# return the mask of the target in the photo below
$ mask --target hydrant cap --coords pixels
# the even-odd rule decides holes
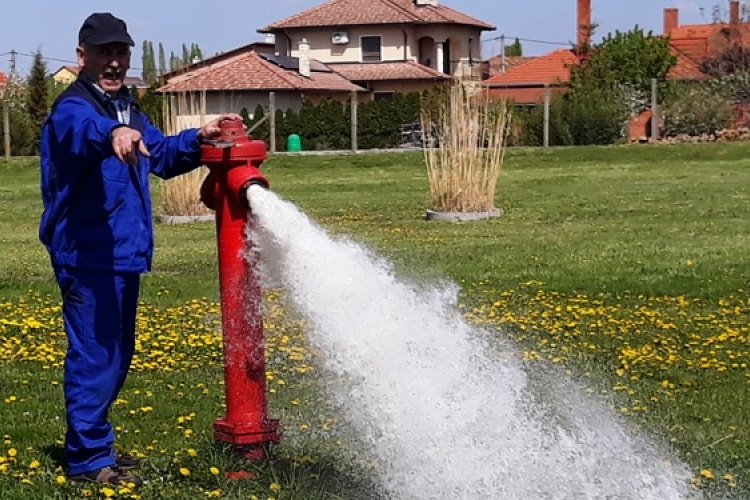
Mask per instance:
[[[243,123],[241,120],[225,120],[219,123],[220,129],[220,136],[216,139],[230,141],[245,137],[245,131]]]

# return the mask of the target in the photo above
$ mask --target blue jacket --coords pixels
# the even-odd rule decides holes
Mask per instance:
[[[41,146],[41,188],[44,207],[39,230],[40,241],[47,247],[54,266],[124,272],[143,272],[151,269],[154,243],[148,173],[152,173],[165,179],[187,172],[199,166],[200,147],[196,129],[186,130],[175,136],[164,136],[133,103],[125,87],[115,97],[127,100],[130,110],[130,127],[140,131],[151,158],[139,155],[139,165],[131,166],[115,157],[111,142],[111,131],[120,125],[113,100],[98,89],[88,77],[82,75],[57,99],[42,129]]]

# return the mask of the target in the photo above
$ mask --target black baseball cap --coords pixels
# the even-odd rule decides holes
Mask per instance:
[[[124,43],[130,46],[136,45],[127,31],[127,26],[125,22],[109,13],[92,13],[84,22],[79,32],[79,45],[85,44],[97,46],[112,43]]]

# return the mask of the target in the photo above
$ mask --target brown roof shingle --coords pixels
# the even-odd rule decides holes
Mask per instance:
[[[428,80],[446,80],[450,78],[449,76],[423,65],[417,63],[413,61],[398,61],[394,62],[362,63],[327,63],[328,66],[348,80],[353,81],[368,81],[419,80],[423,81]]]
[[[522,84],[539,85],[570,81],[570,67],[578,63],[578,57],[571,49],[558,49],[548,54],[534,58],[507,71],[483,81],[487,85],[510,85],[517,86]]]
[[[494,26],[443,5],[416,5],[414,0],[329,0],[329,1],[266,26],[258,30],[260,33],[277,31],[293,28],[316,27],[335,27],[361,25],[409,24],[454,24],[474,26],[484,30],[495,30]]]
[[[365,90],[332,71],[312,71],[310,77],[304,77],[296,71],[284,68],[267,60],[255,51],[241,53],[176,76],[158,90],[164,92],[222,91],[228,90],[285,91],[335,91],[348,92]]]

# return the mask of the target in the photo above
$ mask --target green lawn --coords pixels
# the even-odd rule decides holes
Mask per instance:
[[[695,482],[711,498],[748,498],[750,494],[750,367],[750,255],[750,146],[741,144],[515,150],[509,151],[496,196],[503,218],[460,224],[424,221],[430,194],[420,153],[343,156],[278,156],[263,166],[273,188],[335,234],[346,234],[390,258],[403,276],[427,279],[447,277],[462,285],[461,306],[470,321],[494,328],[516,341],[529,364],[561,365],[637,425],[670,444],[694,468]],[[304,326],[286,311],[277,291],[268,291],[267,330],[271,413],[281,419],[288,435],[270,463],[255,465],[258,481],[234,483],[223,480],[223,473],[243,465],[212,442],[212,420],[223,414],[222,359],[216,321],[218,288],[213,224],[158,225],[155,267],[143,280],[140,355],[113,415],[120,445],[147,457],[144,471],[152,483],[136,492],[63,484],[59,460],[64,429],[61,381],[65,340],[59,326],[58,296],[45,253],[35,237],[40,209],[37,166],[33,159],[0,163],[0,311],[0,422],[0,500],[84,496],[126,498],[266,498],[287,499],[368,498],[374,489],[363,466],[345,466],[335,432],[345,427],[317,387],[314,358],[305,349]]]

